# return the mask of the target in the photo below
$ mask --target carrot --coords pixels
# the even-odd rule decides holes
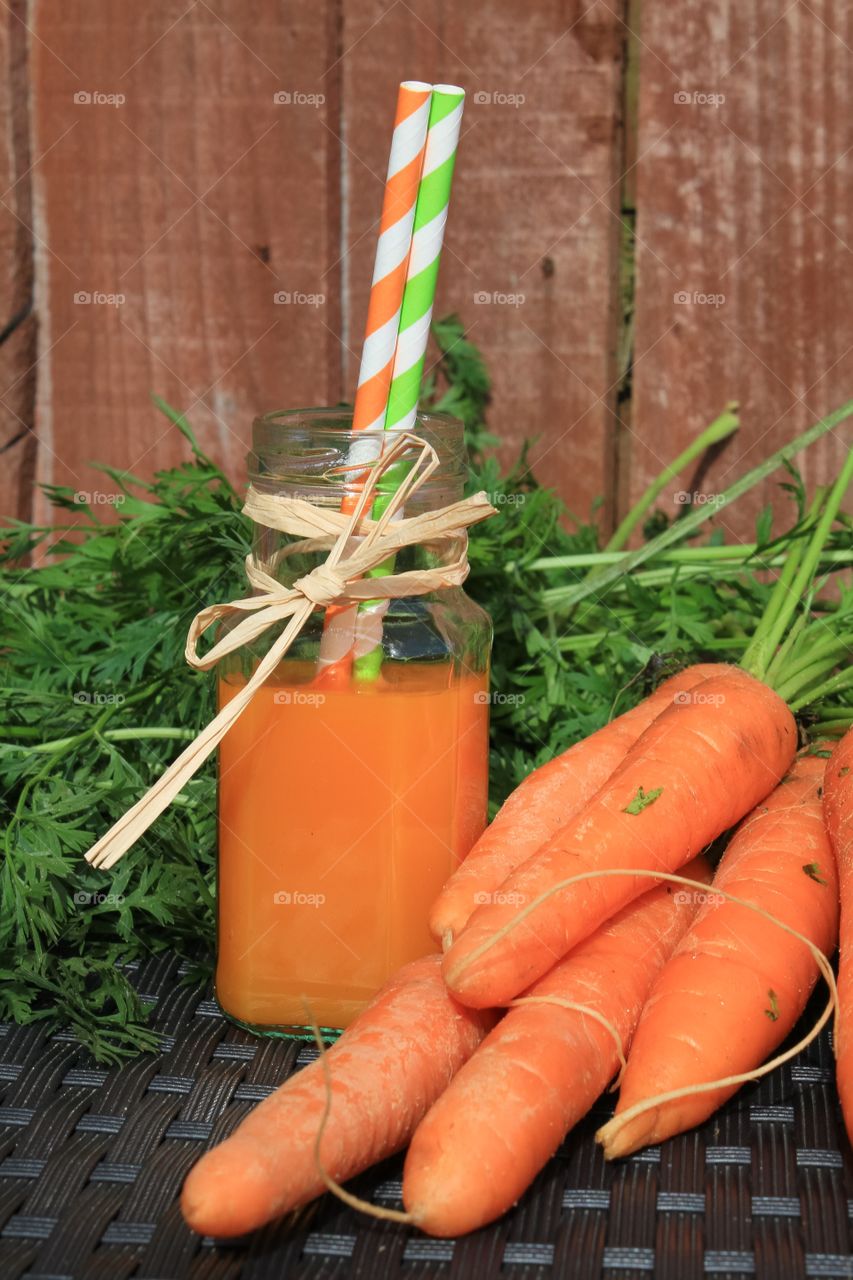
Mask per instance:
[[[511,794],[485,832],[443,888],[430,911],[430,929],[437,942],[446,947],[460,933],[478,904],[488,902],[507,876],[531,856],[564,825],[574,817],[608,779],[640,735],[671,702],[721,670],[717,664],[696,664],[673,676],[639,704],[528,775]]]
[[[331,1077],[331,1107],[318,1152],[324,1169],[336,1181],[345,1180],[403,1146],[427,1110],[493,1024],[494,1016],[474,1013],[456,1004],[447,994],[439,972],[440,957],[432,955],[403,967],[326,1054],[326,1063],[316,1061],[283,1084],[242,1122],[233,1135],[203,1156],[186,1177],[180,1204],[188,1226],[201,1233],[224,1237],[243,1234],[313,1199],[326,1188],[315,1156],[315,1144],[328,1098],[323,1065],[328,1065]]]
[[[768,917],[726,899],[714,899],[702,909],[655,982],[635,1034],[622,1084],[616,1114],[597,1134],[607,1159],[627,1155],[648,1143],[656,1143],[703,1122],[737,1090],[737,1082],[708,1090],[701,1086],[753,1072],[785,1038],[803,1011],[819,971],[814,956],[805,943],[770,920],[770,916],[808,938],[827,956],[835,947],[838,919],[837,867],[823,821],[821,794],[826,759],[807,754],[799,757],[791,773],[737,830],[724,855],[712,886],[760,907]],[[692,1092],[631,1114],[633,1108],[681,1088]]]
[[[837,861],[840,886],[840,945],[838,979],[839,1006],[835,1038],[837,1081],[847,1133],[853,1137],[853,730],[849,730],[836,748],[826,766],[824,805],[825,820]]]
[[[498,1217],[516,1201],[577,1121],[586,1113],[618,1069],[619,1053],[613,1032],[623,1045],[630,1039],[653,980],[695,914],[694,893],[676,893],[671,885],[658,885],[629,904],[548,973],[521,998],[541,1001],[512,1007],[466,1063],[417,1128],[405,1160],[403,1200],[415,1223],[428,1234],[446,1237],[473,1231]],[[697,858],[684,873],[709,882],[711,872],[704,858]],[[583,1006],[589,1014],[560,1004],[559,1000]]]
[[[839,663],[844,637],[832,634],[823,618],[812,618],[810,604],[822,555],[853,474],[853,448],[832,487],[821,495],[802,523],[803,536],[790,549],[736,673],[731,668],[703,683],[684,703],[667,708],[642,734],[608,781],[577,815],[500,885],[501,900],[479,906],[443,958],[443,974],[453,994],[473,1007],[503,1006],[607,918],[644,889],[646,876],[625,876],[624,871],[671,872],[751,810],[778,782],[795,754],[796,728],[792,714],[850,683],[849,672],[832,673]]]
[[[670,706],[645,730],[610,779],[579,814],[501,885],[502,900],[481,906],[443,958],[443,974],[455,997],[474,1007],[504,1006],[628,901],[647,889],[646,879],[621,875],[563,885],[574,876],[605,868],[674,871],[750,811],[780,781],[795,753],[797,732],[794,719],[783,700],[764,683],[739,670],[725,668],[724,673],[701,684],[701,695]]]

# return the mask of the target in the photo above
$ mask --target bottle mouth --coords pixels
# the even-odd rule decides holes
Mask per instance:
[[[253,420],[252,447],[247,457],[249,480],[262,489],[287,489],[324,505],[338,502],[346,493],[358,490],[366,469],[385,449],[394,432],[353,430],[351,409],[344,407],[271,411]],[[459,499],[467,474],[467,455],[462,422],[447,414],[422,412],[410,432],[434,447],[440,464],[419,491],[434,506]],[[413,444],[410,458],[416,459],[419,450]]]

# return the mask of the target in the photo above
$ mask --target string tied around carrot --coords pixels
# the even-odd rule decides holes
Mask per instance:
[[[829,990],[829,1001],[816,1023],[795,1045],[752,1071],[679,1089],[642,1101],[608,1123],[601,1132],[606,1139],[640,1113],[680,1097],[759,1079],[798,1054],[814,1040],[838,1007],[835,976],[825,955],[809,938],[758,905],[711,884],[710,891],[759,915],[801,942],[810,952]],[[571,885],[599,879],[630,876],[687,887],[707,894],[710,887],[706,884],[683,876],[650,869],[600,868],[569,877],[555,884],[515,914],[506,924],[487,939],[467,959],[468,963],[478,958],[525,921],[542,902]]]
[[[827,986],[830,998],[812,1027],[793,1045],[753,1069],[707,1081],[703,1081],[666,1091],[639,1101],[613,1117],[596,1132],[596,1140],[604,1147],[605,1159],[611,1158],[611,1148],[618,1134],[640,1115],[682,1098],[757,1081],[797,1056],[813,1042],[833,1015],[837,1024],[839,1005],[836,979],[829,960],[817,945],[805,935],[756,904],[711,884],[711,892],[736,905],[746,908],[783,930],[807,948]],[[683,877],[668,874],[657,877],[668,882],[690,885],[707,893],[709,887]],[[837,1033],[833,1037],[833,1050],[837,1053]],[[654,872],[640,872],[645,875],[656,876]]]
[[[186,661],[197,670],[208,670],[227,655],[252,642],[272,628],[284,625],[248,680],[153,785],[86,854],[86,861],[105,870],[113,866],[164,810],[212,752],[295,641],[313,611],[334,604],[354,604],[379,597],[393,599],[415,596],[462,584],[468,575],[467,528],[497,514],[484,491],[441,508],[405,518],[397,515],[440,466],[434,446],[407,431],[373,464],[354,510],[348,514],[315,505],[303,499],[263,493],[250,486],[243,512],[254,522],[298,538],[265,563],[250,554],[246,560],[246,575],[254,593],[246,598],[202,608],[190,624],[185,651]],[[403,549],[428,542],[434,553],[430,567],[395,573],[379,579],[366,579],[367,572]],[[411,469],[378,520],[368,516],[377,488],[386,471],[414,453]],[[327,550],[329,556],[315,568],[286,588],[274,576],[284,556]],[[228,618],[232,624],[205,654],[198,655],[198,640],[210,628]]]
[[[657,882],[665,882],[706,895],[712,893],[748,910],[773,924],[798,941],[809,951],[828,987],[828,1002],[813,1026],[792,1046],[749,1071],[667,1092],[643,1101],[610,1120],[596,1135],[606,1145],[622,1127],[642,1112],[683,1096],[756,1080],[768,1074],[803,1051],[821,1031],[838,1007],[835,978],[829,961],[821,950],[810,938],[757,904],[708,882],[687,876],[649,870],[595,869],[571,878],[575,881],[600,879],[631,874]],[[328,1191],[350,1207],[368,1216],[408,1225],[421,1225],[417,1214],[378,1206],[354,1195],[333,1178],[324,1167],[320,1154],[321,1141],[330,1117],[332,1105],[331,1075],[319,1029],[314,1026],[314,1037],[322,1060],[325,1085],[325,1104],[314,1143],[314,1160],[318,1174]],[[511,1008],[537,1003],[553,1004],[595,1018],[614,1039],[622,1068],[612,1088],[617,1088],[625,1066],[625,1047],[617,1028],[596,1009],[552,994],[538,996],[518,997],[507,1004]]]
[[[615,1024],[593,1007],[561,997],[555,994],[516,997],[506,1007],[511,1008],[534,1004],[550,1004],[590,1017],[605,1029],[614,1041],[620,1068],[618,1073],[610,1087],[610,1092],[617,1089],[627,1066],[627,1062],[623,1040]]]
[[[709,893],[709,886],[685,877],[659,870],[636,868],[597,868],[565,878],[554,884],[520,909],[502,926],[491,934],[458,965],[459,971],[478,960],[523,923],[543,903],[572,885],[602,879],[633,877],[680,885]],[[829,963],[814,943],[787,924],[756,905],[719,889],[712,884],[710,891],[753,911],[801,941],[810,949],[833,995],[830,1012],[836,1007],[835,980]],[[810,1039],[798,1047],[797,1051],[811,1041],[827,1020],[825,1016]],[[450,976],[455,979],[458,973],[454,971]]]
[[[321,1151],[322,1140],[330,1119],[333,1097],[331,1073],[325,1044],[308,1000],[303,998],[306,1014],[306,1022],[311,1028],[323,1072],[325,1100],[313,1147],[314,1163],[319,1177],[329,1192],[347,1206],[367,1216],[406,1225],[417,1225],[417,1217],[409,1212],[378,1206],[350,1192],[329,1173],[322,1160]],[[622,1038],[614,1024],[592,1007],[554,995],[518,997],[508,1007],[514,1007],[531,1004],[552,1004],[589,1016],[603,1026],[614,1039],[621,1069],[610,1089],[616,1089],[627,1064]]]
[[[305,1002],[307,1021],[311,1028],[323,1070],[325,1101],[313,1148],[314,1160],[318,1175],[329,1192],[350,1208],[380,1220],[391,1221],[406,1225],[413,1225],[415,1221],[412,1215],[404,1211],[384,1208],[363,1199],[346,1190],[328,1171],[323,1163],[321,1155],[321,1144],[330,1117],[333,1095],[330,1069],[326,1054],[326,1047],[307,1000]]]

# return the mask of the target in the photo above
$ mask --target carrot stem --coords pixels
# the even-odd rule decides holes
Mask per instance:
[[[853,475],[853,449],[851,449],[834,484],[816,516],[814,529],[807,544],[792,548],[789,562],[778,579],[768,607],[740,664],[746,671],[778,690],[784,686],[788,702],[799,694],[798,700],[791,703],[793,710],[801,709],[818,694],[802,695],[807,684],[817,673],[811,666],[807,681],[802,673],[799,680],[791,678],[787,662],[774,663],[778,648],[794,615],[806,599],[804,613],[808,616],[810,605],[810,594],[822,552]],[[801,642],[813,634],[812,627],[825,625],[820,621],[810,623],[799,633]],[[836,658],[825,657],[824,671],[835,666]],[[831,689],[845,686],[830,684]]]
[[[662,552],[655,558],[655,564],[698,564],[701,569],[706,568],[705,562],[736,561],[746,563],[756,557],[754,568],[763,570],[784,566],[788,553],[776,550],[770,555],[764,555],[758,543],[746,543],[676,547]],[[542,557],[526,565],[526,569],[537,572],[566,568],[596,567],[620,563],[624,558],[623,552],[599,551]],[[827,564],[844,565],[853,562],[853,551],[835,548],[823,552],[822,558]],[[802,537],[801,528],[795,534],[793,530],[782,536],[785,540]],[[517,569],[517,563],[504,567]]]
[[[557,646],[561,652],[572,652],[585,650],[594,651],[608,636],[613,634],[613,628],[575,636],[562,637],[557,641]],[[701,648],[710,652],[732,650],[742,650],[744,646],[744,636],[718,637],[710,640],[703,640]]]
[[[689,580],[696,578],[709,579],[730,578],[733,571],[732,562],[722,562],[695,563],[686,568],[678,566],[677,579]],[[630,583],[648,587],[662,586],[676,580],[671,567],[660,566],[630,573]],[[561,606],[572,587],[564,585],[546,588],[542,594],[543,601],[552,608]],[[785,566],[785,557],[777,557],[774,562],[757,562],[748,568],[754,572]],[[853,563],[853,555],[843,555],[826,565],[827,569],[837,569]],[[613,584],[611,590],[616,591],[625,587],[627,578]],[[827,563],[822,556],[821,565]]]
[[[817,657],[813,651],[806,656],[797,667],[791,667],[786,673],[786,678],[774,685],[780,696],[787,700],[796,693],[803,694],[826,673],[830,656],[832,657],[832,665],[837,662],[843,651],[847,650],[853,642],[853,635],[848,633],[838,639],[834,645],[825,647]]]
[[[791,582],[802,561],[805,545],[802,539],[813,527],[826,501],[828,490],[822,486],[816,492],[811,506],[800,528],[798,539],[790,550],[783,571],[773,596],[773,620],[778,616],[778,611],[784,603],[786,594],[790,591]],[[774,653],[772,649],[768,649],[767,679],[773,679],[783,669],[793,645],[805,627],[808,620],[809,613],[808,609],[804,609],[799,618],[791,625],[785,638]],[[762,621],[768,628],[771,624],[771,618],[766,612]]]
[[[827,638],[815,633],[815,628],[811,628],[808,635],[802,635],[809,625],[809,612],[804,610],[792,625],[787,636],[769,664],[767,675],[769,680],[774,681],[782,670],[788,679],[806,669],[819,658],[828,657],[832,650],[842,644],[841,638],[827,628]]]
[[[737,481],[713,503],[698,507],[638,549],[627,554],[618,562],[591,579],[585,579],[566,590],[563,604],[572,606],[593,593],[599,594],[626,573],[660,553],[674,543],[683,541],[706,521],[762,481],[782,464],[853,415],[853,401],[849,401],[839,409],[821,420],[799,435]]]
[[[784,640],[775,653],[770,659],[767,670],[767,679],[772,682],[777,679],[781,671],[787,671],[789,675],[793,667],[787,664],[794,662],[791,655],[797,640],[801,638],[808,624],[810,614],[804,609],[800,616],[794,620]],[[807,644],[801,645],[797,655],[802,666],[812,661],[811,652]],[[804,647],[807,651],[804,655],[802,651]]]
[[[710,447],[726,439],[740,428],[737,402],[731,402],[715,420],[703,431],[667,466],[650,483],[637,502],[619,524],[604,548],[606,553],[622,549],[637,525],[650,508],[667,483]]]
[[[837,673],[815,689],[793,701],[788,699],[791,711],[795,713],[827,694],[836,692],[853,686],[853,671],[848,670]]]
[[[819,721],[809,728],[816,737],[825,736],[833,737],[842,736],[853,726],[853,708],[849,716]]]
[[[107,741],[158,739],[191,740],[196,737],[196,731],[192,729],[161,727],[153,727],[127,728],[108,730],[96,735]],[[95,735],[95,729],[87,729],[73,736],[16,748],[29,754],[40,753],[52,754],[64,750],[67,746],[82,742]],[[1,745],[18,745],[2,743]]]
[[[768,638],[768,631],[775,623],[783,609],[790,595],[792,582],[802,562],[805,550],[804,543],[800,539],[790,548],[781,572],[776,581],[768,604],[742,660],[742,665],[751,670],[749,663],[754,660],[759,665],[767,667],[766,675],[775,655]]]
[[[657,559],[666,563],[689,563],[706,560],[747,560],[758,551],[758,544],[754,543],[729,544],[676,547],[661,553]],[[565,568],[595,567],[618,563],[624,558],[621,552],[609,550],[596,551],[539,558],[526,566],[530,571],[542,571]],[[781,555],[777,557],[779,565],[784,562]],[[770,567],[766,563],[761,567]]]

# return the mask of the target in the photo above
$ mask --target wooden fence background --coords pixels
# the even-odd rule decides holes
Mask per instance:
[[[602,494],[606,522],[731,398],[741,401],[744,427],[695,482],[710,493],[852,393],[850,305],[853,11],[839,0],[678,0],[543,0],[523,6],[511,0],[158,0],[5,0],[0,9],[0,267],[5,285],[0,352],[0,510],[7,515],[47,517],[38,482],[65,482],[84,492],[112,488],[87,465],[94,459],[147,474],[178,459],[184,443],[149,404],[152,390],[188,414],[206,447],[239,479],[253,413],[274,407],[330,403],[352,396],[397,81],[404,76],[462,83],[469,93],[436,314],[459,311],[495,380],[490,420],[508,458],[532,436],[534,469],[582,514]],[[832,474],[852,434],[840,431],[807,454],[804,470],[811,480]],[[275,302],[281,294],[324,296],[321,304]],[[732,530],[749,532],[744,514]]]

